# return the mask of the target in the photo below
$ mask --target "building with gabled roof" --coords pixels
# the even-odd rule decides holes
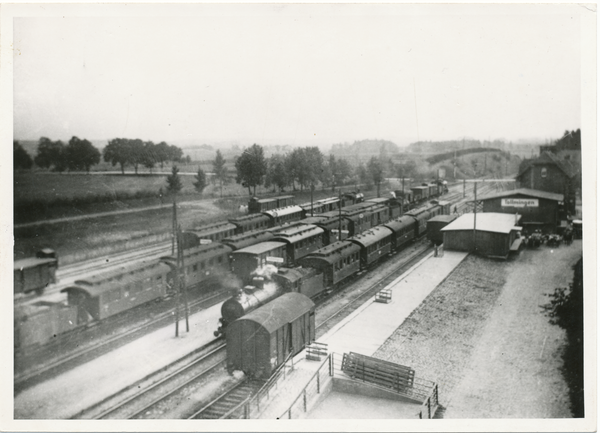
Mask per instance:
[[[575,193],[576,189],[580,187],[580,171],[568,160],[561,159],[556,155],[550,152],[543,152],[539,157],[524,164],[521,168],[516,178],[521,188],[526,188],[559,194],[563,194],[567,209],[573,214],[575,211],[576,196]]]

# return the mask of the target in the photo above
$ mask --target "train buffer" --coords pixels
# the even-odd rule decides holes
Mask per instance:
[[[391,289],[383,289],[376,294],[375,298],[375,302],[384,303],[390,303],[392,300],[392,293]]]
[[[320,361],[328,356],[328,345],[324,343],[317,342],[315,341],[306,347],[306,359],[314,361]]]

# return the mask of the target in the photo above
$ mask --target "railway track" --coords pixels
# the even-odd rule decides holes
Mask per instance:
[[[144,419],[153,414],[160,413],[165,402],[169,399],[176,398],[190,389],[224,365],[226,358],[225,342],[221,340],[213,340],[212,342],[166,366],[161,370],[125,388],[73,417],[79,419]]]
[[[63,340],[68,340],[70,345],[77,348],[47,362],[40,363],[40,359],[45,361],[44,354],[60,352],[60,341],[35,348],[27,353],[27,357],[32,360],[34,366],[21,372],[16,372],[14,378],[14,391],[15,395],[25,389],[45,380],[48,376],[55,375],[95,358],[142,336],[153,330],[169,324],[173,322],[172,308],[164,308],[149,320],[130,326],[126,331],[112,333],[108,331],[100,332],[98,339],[93,338],[87,339],[85,334],[88,328],[79,328],[75,330],[75,334],[64,334]],[[226,298],[223,293],[216,292],[189,302],[190,314],[220,302]],[[121,318],[129,323],[131,318]],[[85,342],[89,340],[93,340],[93,345]],[[17,354],[15,364],[20,360]]]

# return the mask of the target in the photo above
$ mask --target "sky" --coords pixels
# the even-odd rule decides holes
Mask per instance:
[[[581,16],[586,10],[576,5],[385,5],[199,4],[195,5],[45,5],[16,14],[13,23],[13,137],[18,140],[37,140],[41,137],[68,140],[72,135],[97,141],[120,137],[166,142],[322,145],[366,139],[388,139],[402,146],[418,140],[449,140],[467,137],[483,140],[558,139],[565,130],[581,128],[582,46]]]

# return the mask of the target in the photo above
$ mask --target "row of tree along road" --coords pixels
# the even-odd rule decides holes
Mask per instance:
[[[222,196],[223,185],[234,180],[248,190],[249,195],[256,194],[256,187],[261,185],[282,192],[289,187],[295,190],[318,186],[335,188],[340,185],[364,184],[380,186],[385,177],[414,177],[418,175],[414,161],[394,162],[383,154],[378,157],[373,156],[366,164],[362,162],[352,165],[343,157],[336,158],[333,154],[325,156],[318,147],[298,147],[284,154],[276,153],[267,158],[262,146],[254,144],[233,157],[235,173],[229,171],[226,160],[220,150],[216,150],[216,157],[212,164],[211,180],[219,185]],[[183,155],[183,151],[179,147],[162,142],[156,144],[138,139],[117,138],[110,140],[101,152],[87,140],[74,137],[66,144],[59,140],[54,142],[45,136],[38,141],[37,152],[33,160],[18,142],[14,140],[14,169],[27,169],[32,167],[34,162],[38,167],[60,172],[68,170],[89,172],[92,166],[99,164],[102,158],[113,166],[119,166],[124,175],[126,167],[132,167],[137,175],[139,166],[151,169],[158,165],[163,169],[165,163],[191,162],[191,158]],[[199,167],[194,185],[198,192],[202,192],[207,185],[208,174]]]
[[[132,166],[137,174],[140,166],[151,169],[158,165],[163,168],[165,162],[171,161],[176,162],[184,161],[191,162],[190,157],[184,158],[182,148],[162,142],[155,144],[151,141],[144,141],[137,139],[116,138],[109,141],[107,146],[103,149],[102,154],[88,139],[80,139],[74,136],[65,145],[61,140],[53,141],[46,137],[40,138],[37,148],[37,153],[33,159],[17,141],[13,141],[14,169],[30,169],[34,164],[41,168],[47,168],[57,172],[72,171],[82,171],[89,172],[92,167],[100,163],[101,157],[114,166],[119,165],[124,175],[126,166]]]

